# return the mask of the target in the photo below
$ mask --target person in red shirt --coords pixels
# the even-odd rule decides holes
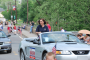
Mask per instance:
[[[50,23],[49,25],[47,21],[46,24],[49,30],[50,33],[51,29]]]
[[[8,35],[10,33],[10,29],[9,25],[7,25]]]
[[[20,34],[22,38],[22,28],[20,26]]]
[[[16,35],[16,27],[14,23],[14,29],[13,27],[14,31],[14,35]]]

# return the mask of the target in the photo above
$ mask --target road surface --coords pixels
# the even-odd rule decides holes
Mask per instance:
[[[10,33],[11,37],[8,37],[11,39],[12,43],[12,53],[8,53],[8,54],[4,52],[0,52],[0,60],[20,60],[19,56],[18,51],[19,44],[22,39],[21,38],[19,35],[15,35],[12,33]],[[7,34],[7,29],[8,28],[4,27],[3,31]]]

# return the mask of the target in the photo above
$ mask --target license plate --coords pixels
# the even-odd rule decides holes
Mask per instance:
[[[88,60],[88,57],[86,56],[78,56],[78,60]]]

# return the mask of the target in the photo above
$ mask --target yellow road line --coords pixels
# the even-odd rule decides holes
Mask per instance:
[[[19,55],[14,51],[13,51],[14,55]]]
[[[14,54],[17,55],[19,54]]]

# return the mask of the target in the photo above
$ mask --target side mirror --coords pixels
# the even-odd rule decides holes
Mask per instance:
[[[7,35],[7,37],[10,37],[12,35]]]
[[[36,44],[40,45],[41,44],[39,40],[37,39],[33,41],[33,44]]]

